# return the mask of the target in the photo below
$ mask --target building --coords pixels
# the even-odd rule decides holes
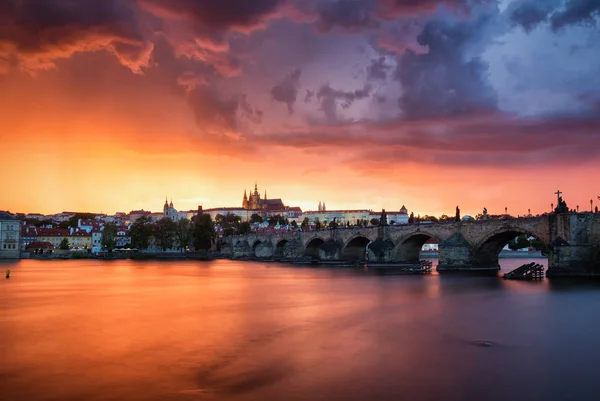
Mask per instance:
[[[21,227],[21,236],[20,240],[21,244],[21,250],[24,251],[28,248],[29,245],[37,241],[38,232],[36,227],[32,225],[27,225],[24,221]]]
[[[398,212],[393,211],[389,212],[386,210],[388,224],[408,224],[409,217],[408,212],[404,204]]]
[[[242,222],[250,221],[252,215],[257,212],[249,209],[234,207],[224,207],[222,208],[218,208],[204,209],[203,213],[211,216],[212,221],[216,221],[217,214],[218,215],[226,216],[228,214],[233,214],[241,217]]]
[[[255,211],[260,214],[264,217],[267,215],[277,214],[278,213],[283,214],[286,208],[281,199],[280,198],[274,199],[268,199],[266,189],[265,191],[264,198],[261,199],[260,194],[257,188],[257,184],[255,184],[254,192],[248,196],[246,190],[244,190],[244,194],[242,202],[242,208],[247,210],[251,210]]]
[[[308,218],[309,224],[314,225],[318,220],[322,225],[326,225],[334,221],[341,225],[347,225],[345,224],[355,225],[360,221],[368,223],[370,221],[372,212],[368,210],[336,210],[324,211],[321,204],[321,211],[313,211],[303,212],[301,216],[303,221],[304,218]]]
[[[174,208],[172,200],[171,199],[170,205],[167,201],[167,199],[165,199],[165,203],[163,207],[163,218],[168,218],[172,220],[173,221],[177,221],[179,220],[177,212],[178,211]]]
[[[0,212],[0,259],[20,259],[20,237],[21,229],[19,220],[13,215],[7,212]]]

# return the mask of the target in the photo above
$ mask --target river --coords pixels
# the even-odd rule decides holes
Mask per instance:
[[[443,400],[480,401],[557,400],[597,401],[600,397],[597,372],[600,365],[600,284],[506,281],[500,278],[451,274],[420,276],[377,275],[357,269],[298,267],[269,263],[218,260],[213,262],[53,261],[23,260],[15,264],[0,264],[1,268],[12,268],[11,279],[0,281],[0,397],[1,401],[81,400],[92,401],[119,400],[167,401],[172,400],[291,400],[378,400]],[[530,260],[501,259],[502,269],[507,271]]]

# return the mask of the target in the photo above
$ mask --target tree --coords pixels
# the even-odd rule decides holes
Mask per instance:
[[[241,235],[246,235],[251,234],[252,230],[249,222],[242,222],[238,227],[238,234]]]
[[[68,250],[70,246],[69,242],[67,238],[63,238],[61,242],[60,241],[59,249],[64,250]]]
[[[193,235],[194,247],[196,251],[201,250],[206,251],[210,249],[214,240],[216,236],[213,222],[209,214],[202,214],[194,217],[193,222]]]
[[[181,252],[184,252],[190,243],[192,239],[192,226],[189,219],[182,219],[177,222],[177,226],[175,234],[175,238],[179,245]]]
[[[116,225],[113,223],[106,223],[102,231],[101,242],[101,247],[107,249],[110,253],[116,247],[116,243],[117,229]]]
[[[250,219],[251,223],[263,223],[264,220],[260,214],[255,213],[253,214],[252,214]]]
[[[373,226],[378,226],[380,221],[380,220],[376,218],[372,218],[370,221],[370,224]]]
[[[287,218],[286,217],[279,214],[269,217],[268,221],[270,226],[276,226],[278,223],[281,227],[282,225],[286,225],[289,223]]]
[[[157,245],[159,245],[164,252],[168,249],[173,247],[176,234],[177,230],[177,223],[173,222],[170,218],[164,217],[156,222],[154,225],[154,237],[156,241]]]
[[[508,245],[510,250],[516,250],[530,247],[530,243],[527,236],[525,235],[519,235],[519,236],[514,239],[514,240],[510,241]]]
[[[152,225],[151,220],[148,216],[142,216],[135,221],[131,226],[129,230],[129,234],[131,238],[132,244],[133,247],[142,250],[148,249],[150,239],[153,229]]]

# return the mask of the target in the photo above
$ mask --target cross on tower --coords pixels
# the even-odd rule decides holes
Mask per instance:
[[[558,191],[554,193],[557,195],[558,202],[559,207],[560,205],[560,195],[563,193],[559,190],[556,190]]]

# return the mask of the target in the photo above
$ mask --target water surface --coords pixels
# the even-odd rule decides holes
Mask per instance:
[[[493,277],[476,277],[452,274],[423,276],[379,276],[357,269],[291,267],[286,265],[227,261],[204,262],[60,261],[24,261],[11,265],[11,279],[0,282],[0,400],[80,400],[346,400],[494,400],[600,400],[597,370],[600,359],[600,285],[507,281]],[[530,260],[501,259],[505,271]]]

